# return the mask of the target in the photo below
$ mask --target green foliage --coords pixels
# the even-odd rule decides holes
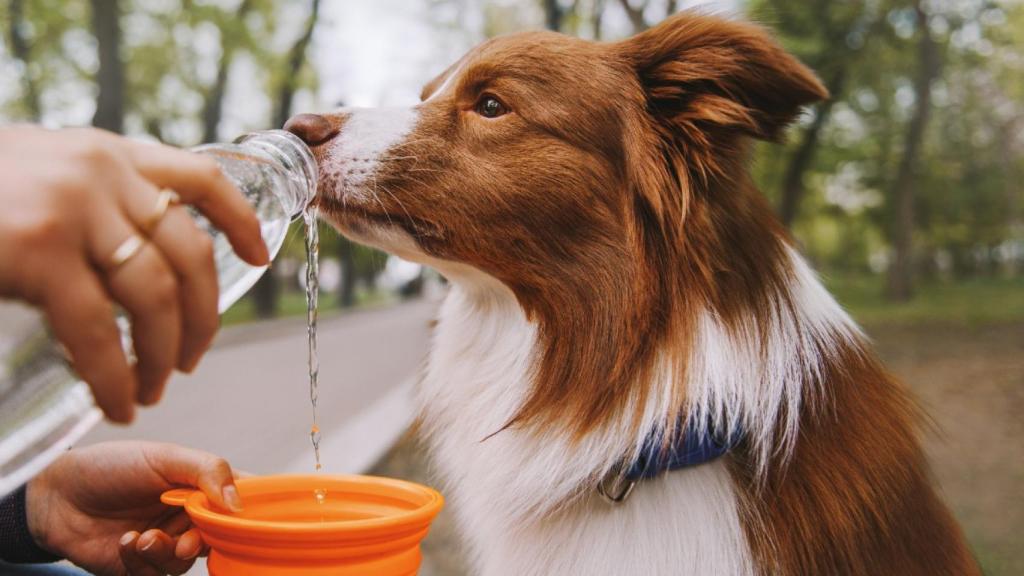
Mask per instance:
[[[0,9],[0,30],[6,50],[4,55],[14,63],[16,72],[23,82],[18,96],[0,104],[0,111],[5,116],[18,120],[38,121],[25,86],[29,81],[41,88],[50,86],[77,83],[94,75],[96,64],[94,40],[88,32],[89,4],[84,0],[68,2],[60,0],[20,1],[22,8],[21,19],[16,22],[11,22],[13,2],[4,2]],[[28,45],[28,61],[18,61],[14,53],[12,27],[16,27]],[[39,95],[43,105],[68,105],[67,94],[57,92]]]
[[[286,48],[270,41],[278,32],[277,4],[266,0],[251,0],[230,4],[182,0],[180,7],[170,3],[158,4],[135,0],[135,5],[126,11],[130,29],[152,31],[138,36],[138,43],[125,45],[128,76],[129,113],[137,114],[144,129],[160,139],[180,145],[196,144],[199,137],[194,126],[215,86],[217,72],[223,58],[244,55],[254,60],[257,75],[254,79],[254,97],[272,99],[282,81]],[[259,127],[271,124],[268,117]],[[313,84],[312,80],[304,79],[303,85]],[[194,127],[189,130],[179,129],[183,125]]]
[[[828,269],[863,271],[872,257],[883,262],[895,217],[887,195],[892,186],[914,100],[910,87],[916,64],[916,42],[921,31],[915,30],[908,0],[751,0],[750,14],[773,28],[787,48],[795,52],[830,84],[835,102],[804,180],[807,190],[793,231],[818,264]],[[932,85],[933,109],[915,179],[916,201],[915,245],[919,274],[945,273],[963,276],[991,271],[997,247],[1024,241],[1021,177],[1024,164],[1024,143],[1019,135],[1024,127],[1024,8],[1019,2],[965,1],[927,3],[931,33],[938,43],[943,63],[941,77]],[[782,155],[773,144],[758,146],[755,176],[771,200],[778,202],[783,175],[809,121],[794,130]],[[838,70],[846,76],[838,91],[831,83]],[[841,174],[855,175],[842,187]]]
[[[387,255],[379,251],[360,244],[351,243],[356,276],[360,278],[368,278],[376,275],[383,270],[387,260]],[[304,224],[301,220],[297,220],[291,225],[279,255],[286,257],[305,262]],[[320,251],[321,257],[330,258],[335,258],[339,257],[341,242],[349,242],[343,237],[328,223],[321,221],[319,225]]]
[[[815,106],[792,130],[782,147],[775,143],[758,143],[752,165],[753,175],[770,201],[781,207],[795,196],[799,201],[792,227],[795,237],[820,268],[848,273],[881,272],[887,267],[895,232],[908,224],[896,218],[897,174],[917,105],[913,82],[921,67],[919,47],[923,36],[913,0],[747,0],[741,4],[750,18],[768,27],[784,46],[815,70],[832,94],[830,101]],[[919,276],[967,276],[990,273],[999,268],[1012,275],[1024,267],[1021,255],[1006,260],[1011,251],[1024,252],[1024,108],[1024,4],[1015,0],[925,0],[920,2],[939,57],[939,77],[932,83],[930,116],[911,178],[914,198],[913,267]],[[600,30],[600,19],[630,7],[633,30],[647,27],[677,4],[660,0],[633,0],[606,3],[558,1],[562,31],[586,35],[589,28]],[[813,150],[806,165],[796,162],[802,148]],[[496,11],[507,10],[511,3],[492,0]],[[551,2],[537,0],[534,7],[547,7]],[[607,4],[609,15],[593,8]]]
[[[219,63],[225,54],[250,58],[257,75],[251,79],[254,98],[272,102],[290,71],[285,64],[289,45],[281,39],[300,32],[289,27],[282,32],[278,23],[308,9],[308,2],[260,0],[217,2],[193,0],[120,0],[123,15],[121,49],[125,72],[126,129],[131,133],[146,133],[179,146],[197,144],[201,135],[200,116],[215,84]],[[49,113],[56,122],[65,122],[65,112],[79,110],[95,93],[93,82],[97,66],[89,3],[84,0],[25,0],[20,27],[30,46],[29,63],[17,62],[9,48],[2,56],[13,63],[20,77],[30,77],[41,90],[43,114]],[[24,88],[18,96],[1,103],[0,113],[11,119],[32,119]],[[0,25],[6,44],[10,44],[11,4],[6,1],[0,8]],[[313,67],[301,67],[295,83],[300,88],[315,88],[317,80]],[[272,122],[269,116],[251,128],[264,128]]]
[[[917,296],[909,303],[899,304],[886,301],[882,296],[882,279],[877,276],[855,275],[832,275],[824,278],[828,288],[857,321],[867,325],[924,325],[936,323],[969,326],[999,323],[1024,323],[1024,278],[980,277],[952,282],[929,281],[919,286]]]
[[[916,27],[912,0],[747,0],[741,5],[752,18],[771,28],[785,46],[816,70],[833,93],[833,104],[820,105],[792,129],[786,145],[758,144],[752,166],[754,176],[772,203],[781,203],[786,174],[817,113],[825,119],[810,162],[800,179],[805,188],[792,229],[807,255],[826,273],[862,275],[884,269],[894,227],[893,186],[914,104],[912,85],[921,30]],[[1019,273],[1024,263],[999,264],[993,255],[1024,250],[1024,36],[1024,4],[1017,0],[931,0],[924,2],[942,61],[941,77],[933,84],[933,108],[915,178],[916,192],[914,242],[919,276],[940,279]],[[195,145],[202,135],[202,112],[213,101],[221,64],[246,62],[255,73],[247,77],[248,108],[266,112],[241,129],[269,127],[275,102],[288,79],[301,89],[315,89],[318,80],[312,65],[292,70],[286,57],[309,12],[311,0],[122,0],[122,54],[125,67],[126,129],[180,145]],[[0,115],[13,120],[33,120],[39,111],[48,122],[88,121],[88,102],[95,97],[96,56],[89,1],[77,0],[10,0],[0,3],[0,26],[5,48],[0,57],[9,82],[0,105]],[[630,24],[620,0],[558,0],[563,32],[606,37]],[[540,0],[486,0],[480,10],[485,36],[542,26],[546,3]],[[428,14],[449,14],[435,22],[442,34],[454,34],[471,0],[422,0]],[[357,278],[370,279],[386,262],[382,255],[358,246],[351,252]],[[626,3],[648,19],[659,18],[681,4],[667,0],[631,0]],[[344,244],[325,231],[323,255],[336,258]],[[19,31],[30,49],[19,59],[11,31]],[[301,260],[302,240],[289,243],[288,253]],[[15,5],[21,5],[19,22],[11,22]]]
[[[221,326],[229,326],[247,323],[258,319],[253,299],[244,298],[229,309],[221,316]],[[278,316],[292,318],[304,318],[307,312],[305,294],[297,291],[291,291],[282,293],[278,305]],[[356,292],[356,307],[362,307],[381,306],[399,301],[396,295],[377,290],[365,289]],[[328,318],[341,312],[340,304],[337,298],[321,297],[319,301],[319,313],[321,318]]]

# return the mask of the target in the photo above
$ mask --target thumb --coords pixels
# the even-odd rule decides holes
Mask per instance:
[[[233,470],[225,459],[206,452],[170,444],[157,444],[152,446],[148,459],[155,471],[172,484],[189,486],[199,488],[215,506],[237,512],[242,511],[242,503],[235,484]]]

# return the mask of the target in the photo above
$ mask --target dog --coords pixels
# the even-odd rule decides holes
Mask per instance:
[[[489,39],[424,86],[419,105],[404,109],[344,109],[325,115],[298,115],[285,126],[310,144],[320,168],[318,203],[328,220],[351,239],[434,268],[450,280],[419,389],[423,433],[446,488],[477,575],[980,575],[960,529],[934,490],[919,440],[919,412],[909,395],[882,366],[864,334],[822,286],[744,169],[754,139],[776,140],[805,106],[828,96],[817,77],[755,25],[698,13],[683,13],[622,42],[596,43],[543,31]]]

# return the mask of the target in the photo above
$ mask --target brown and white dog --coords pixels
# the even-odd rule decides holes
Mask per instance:
[[[425,431],[479,575],[978,575],[964,537],[932,486],[920,445],[916,405],[882,367],[864,336],[811,272],[744,170],[752,139],[775,139],[806,105],[828,96],[820,81],[755,25],[684,13],[621,43],[595,43],[540,31],[494,39],[477,47],[424,88],[420,104],[408,109],[345,109],[324,116],[300,115],[287,126],[313,146],[321,171],[319,203],[336,226],[353,239],[436,268],[451,281],[419,393]],[[710,428],[742,439],[722,458],[639,482],[627,500],[609,505],[594,490],[640,454],[650,438],[669,438],[683,429],[706,434]]]

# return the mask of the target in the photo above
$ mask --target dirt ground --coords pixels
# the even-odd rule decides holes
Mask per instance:
[[[1016,576],[1024,573],[1024,323],[970,327],[947,325],[892,326],[878,325],[866,328],[892,371],[912,388],[936,425],[925,441],[937,478],[946,499],[961,522],[988,576]],[[442,513],[424,545],[423,576],[456,576],[467,574],[449,509]],[[413,437],[405,438],[379,465],[374,473],[432,483],[427,460]]]
[[[890,368],[912,388],[936,424],[936,432],[927,437],[926,446],[945,498],[960,521],[980,561],[990,576],[1015,576],[1024,574],[1024,323],[991,326],[967,327],[940,326],[896,328],[880,326],[868,329]]]

